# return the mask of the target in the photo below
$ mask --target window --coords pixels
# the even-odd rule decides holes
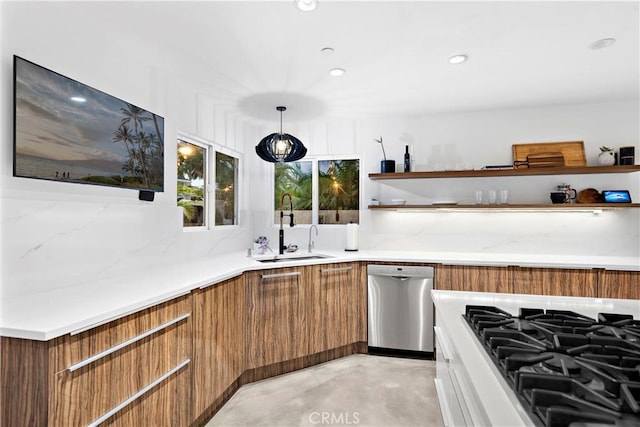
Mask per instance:
[[[238,199],[238,180],[239,158],[223,148],[218,148],[214,145],[192,141],[178,140],[177,149],[177,204],[183,208],[183,225],[186,230],[208,229],[212,227],[232,225],[237,225]],[[209,194],[214,194],[213,187],[215,187],[215,201],[210,203],[213,208],[209,209]]]
[[[288,193],[292,196],[292,200],[295,220],[296,224],[345,224],[350,222],[359,223],[359,205],[360,173],[358,159],[316,159],[297,162],[275,164],[274,183],[274,223],[279,225],[282,199],[283,193]],[[284,210],[288,210],[289,206],[284,206]]]
[[[177,151],[178,166],[177,181],[177,204],[183,208],[183,227],[206,227],[207,207],[206,186],[207,178],[206,174],[207,154],[207,147],[199,144],[178,140]]]
[[[281,163],[275,163],[275,180],[274,221],[279,224],[280,219],[279,214],[281,207],[283,193],[290,193],[293,205],[295,222],[299,224],[312,224],[312,162],[308,161],[299,161],[301,162]]]
[[[325,160],[318,162],[319,212],[318,222],[329,224],[345,224],[350,222],[359,223],[359,160]]]
[[[232,225],[236,224],[237,212],[237,185],[238,159],[226,154],[216,152],[216,164],[215,168],[216,182],[216,192],[215,225]]]

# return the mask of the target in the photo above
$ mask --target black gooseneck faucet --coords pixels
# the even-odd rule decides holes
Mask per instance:
[[[292,198],[290,194],[286,192],[282,194],[281,201],[280,219],[279,240],[279,254],[284,254],[285,246],[284,242],[284,238],[283,217],[285,216],[284,211],[283,213],[284,207],[284,202],[285,196],[288,196],[290,204],[290,213],[285,215],[291,217],[290,218],[290,227],[294,227],[294,218],[292,202]]]

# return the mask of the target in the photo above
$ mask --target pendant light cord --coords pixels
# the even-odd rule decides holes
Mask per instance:
[[[282,132],[283,124],[283,111],[286,111],[286,107],[282,106],[278,106],[276,109],[280,112],[280,135],[283,135],[283,130]]]

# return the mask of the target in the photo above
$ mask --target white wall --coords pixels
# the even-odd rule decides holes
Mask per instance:
[[[635,146],[638,151],[640,111],[636,102],[620,102],[584,105],[549,106],[537,108],[435,115],[396,121],[363,123],[358,127],[359,142],[367,156],[367,171],[378,171],[379,147],[372,139],[381,135],[389,142],[386,148],[399,163],[406,143],[413,143],[416,170],[433,170],[445,164],[479,167],[489,164],[510,164],[512,159],[511,145],[517,143],[564,141],[584,141],[588,165],[595,165],[600,146]],[[602,212],[598,217],[590,213],[548,212],[506,212],[404,213],[366,211],[363,217],[364,244],[368,247],[402,249],[421,249],[468,252],[569,254],[578,255],[612,255],[638,257],[640,253],[639,233],[640,213],[637,209]],[[421,180],[417,181],[367,181],[365,200],[376,197],[384,201],[394,197],[407,199],[408,203],[450,199],[473,204],[475,189],[509,189],[511,203],[549,203],[549,192],[565,181],[579,191],[585,188],[608,189],[630,189],[633,200],[640,200],[640,173],[607,175],[580,175],[525,177]]]
[[[582,212],[410,212],[371,211],[365,208],[371,197],[386,202],[393,198],[404,198],[410,203],[429,203],[439,200],[452,200],[473,204],[475,189],[509,189],[511,203],[549,203],[549,192],[565,181],[579,191],[585,188],[608,189],[630,189],[633,200],[640,200],[640,174],[582,175],[490,178],[372,181],[366,176],[371,172],[379,172],[382,150],[374,138],[383,137],[388,159],[394,159],[400,169],[405,145],[412,145],[416,170],[433,170],[447,166],[479,168],[488,164],[510,164],[512,160],[511,145],[517,143],[571,141],[584,141],[588,164],[594,165],[601,145],[614,147],[635,146],[638,153],[640,111],[637,104],[632,102],[586,104],[494,111],[442,114],[427,116],[319,123],[286,128],[301,139],[309,149],[309,155],[352,152],[362,156],[364,193],[362,199],[360,249],[423,250],[427,251],[589,255],[640,257],[640,211],[636,209],[606,211],[599,215]],[[255,234],[267,234],[276,240],[277,230],[268,227],[270,216],[271,181],[262,179],[269,172],[266,168],[252,175],[254,200],[267,209],[255,211]],[[345,226],[321,226],[316,248],[342,249],[346,241]],[[307,245],[308,227],[286,229],[287,240]]]
[[[120,30],[119,9],[111,3],[47,2],[35,6],[29,2],[2,2],[1,27],[0,85],[2,110],[0,118],[2,199],[2,297],[9,297],[13,291],[55,282],[62,287],[124,274],[133,270],[153,272],[156,267],[174,264],[179,269],[182,261],[195,256],[211,256],[213,266],[216,254],[247,248],[251,236],[248,194],[242,194],[239,216],[240,226],[199,233],[183,233],[181,208],[176,207],[176,139],[178,131],[200,136],[237,152],[244,158],[245,139],[255,140],[256,130],[242,118],[230,116],[216,105],[215,87],[209,87],[191,76],[188,69],[180,74],[180,58],[173,58],[143,34],[133,40]],[[12,58],[14,54],[165,117],[165,190],[152,203],[138,201],[138,191],[12,177]],[[248,169],[244,168],[243,181],[248,181]],[[132,14],[137,6],[131,2]]]

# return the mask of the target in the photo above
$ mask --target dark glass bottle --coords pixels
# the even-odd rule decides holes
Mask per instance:
[[[410,172],[410,165],[411,161],[409,151],[409,146],[407,145],[405,146],[404,163],[404,172]]]

